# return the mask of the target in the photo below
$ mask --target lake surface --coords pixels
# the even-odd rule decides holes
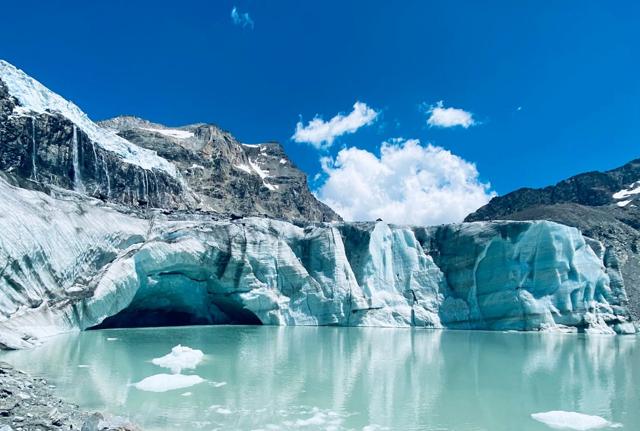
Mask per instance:
[[[36,350],[3,353],[0,358],[32,374],[45,377],[57,387],[58,395],[83,407],[128,417],[146,430],[277,430],[424,430],[489,431],[550,430],[549,426],[531,419],[533,413],[561,410],[600,416],[629,430],[640,430],[640,351],[638,337],[395,329],[237,326],[189,327],[104,330],[58,337]],[[183,375],[199,375],[205,382],[181,389],[159,392],[143,391],[132,385],[148,377],[169,371],[150,362],[167,354],[178,344],[205,352],[204,360],[193,370],[182,370]]]

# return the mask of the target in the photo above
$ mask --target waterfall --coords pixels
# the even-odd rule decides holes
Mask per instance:
[[[107,198],[109,198],[111,193],[110,184],[110,179],[108,170],[108,166],[104,155],[104,152],[102,152],[102,161],[106,180],[107,184]]]
[[[155,204],[158,208],[162,206],[160,193],[158,180],[156,174],[154,170],[150,170],[154,178],[155,191],[156,195],[156,204]]]
[[[74,191],[84,192],[84,186],[82,182],[81,175],[79,167],[79,156],[78,141],[77,128],[74,124],[73,129],[73,159],[74,181]]]
[[[145,168],[143,171],[144,176],[143,177],[143,198],[146,202],[146,206],[149,207],[149,202],[150,196],[149,198],[148,179],[147,171]]]
[[[98,177],[98,161],[95,143],[95,141],[91,140],[93,153],[94,157],[94,169],[96,180],[97,183]]]
[[[31,125],[32,127],[32,178],[37,181],[37,173],[36,152],[35,127],[35,117],[32,117]]]

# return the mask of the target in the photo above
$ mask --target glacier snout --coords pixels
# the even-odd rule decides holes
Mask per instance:
[[[625,322],[624,300],[612,291],[608,274],[601,260],[576,229],[548,222],[511,222],[477,223],[426,228],[390,226],[384,223],[346,223],[299,228],[287,223],[263,219],[246,219],[239,223],[215,222],[193,228],[192,224],[176,223],[164,225],[133,255],[105,275],[94,295],[86,304],[86,309],[103,310],[103,314],[93,316],[83,327],[121,311],[118,306],[106,307],[102,304],[119,304],[123,296],[132,298],[125,310],[134,307],[139,315],[161,313],[171,305],[205,323],[260,323],[274,325],[409,326],[504,330],[581,329],[598,332],[612,332]]]
[[[423,228],[388,225],[384,223],[322,223],[299,227],[286,222],[260,218],[248,218],[232,221],[195,220],[173,221],[158,213],[148,220],[114,211],[100,202],[74,196],[73,202],[54,199],[38,192],[15,189],[0,180],[1,193],[20,197],[4,201],[13,207],[3,217],[13,228],[0,232],[1,263],[5,269],[0,276],[0,344],[9,347],[27,347],[46,335],[98,326],[137,326],[167,324],[259,323],[273,325],[314,325],[455,328],[503,330],[580,330],[603,333],[634,332],[625,304],[624,286],[611,287],[612,268],[605,268],[602,252],[575,229],[550,222],[481,222]],[[34,207],[46,206],[46,212],[25,208],[25,202]],[[25,228],[21,218],[30,217],[30,229]],[[70,244],[63,254],[55,244]]]

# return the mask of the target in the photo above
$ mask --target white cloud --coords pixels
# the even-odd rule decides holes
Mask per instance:
[[[238,10],[236,6],[234,6],[231,12],[231,18],[234,24],[240,26],[244,28],[249,27],[253,29],[254,27],[254,23],[250,16],[248,12],[242,13]]]
[[[382,144],[379,157],[368,151],[353,147],[340,150],[335,158],[325,157],[321,159],[323,170],[328,177],[324,183],[316,192],[317,196],[336,211],[346,220],[353,221],[382,219],[386,221],[400,224],[429,225],[462,221],[466,215],[487,203],[496,193],[491,192],[489,184],[481,183],[475,165],[440,147],[431,145],[424,146],[417,140],[396,139]]]
[[[321,118],[317,116],[305,126],[300,120],[297,124],[295,132],[292,138],[295,142],[302,143],[307,143],[319,149],[327,148],[331,146],[336,138],[342,135],[355,132],[362,127],[371,124],[377,117],[379,113],[362,102],[356,102],[353,106],[353,110],[347,115],[340,113],[336,115],[328,121],[325,121]]]
[[[451,107],[445,108],[442,100],[431,106],[430,106],[426,112],[430,115],[426,123],[431,127],[439,127],[446,128],[458,126],[465,128],[476,125],[477,123],[474,119],[472,113],[466,111],[462,109],[454,108]]]

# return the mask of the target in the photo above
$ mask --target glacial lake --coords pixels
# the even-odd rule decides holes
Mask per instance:
[[[637,336],[605,336],[367,328],[232,326],[187,327],[101,330],[57,337],[35,350],[0,353],[0,359],[54,384],[58,395],[89,410],[98,410],[127,417],[147,430],[418,430],[493,431],[550,430],[547,424],[532,419],[531,414],[559,410],[603,417],[615,427],[630,431],[640,430],[640,348]],[[134,384],[152,376],[172,372],[150,362],[167,354],[178,344],[203,351],[205,356],[195,369],[183,370],[181,374],[201,377],[203,381],[188,387],[158,393],[140,389]]]

